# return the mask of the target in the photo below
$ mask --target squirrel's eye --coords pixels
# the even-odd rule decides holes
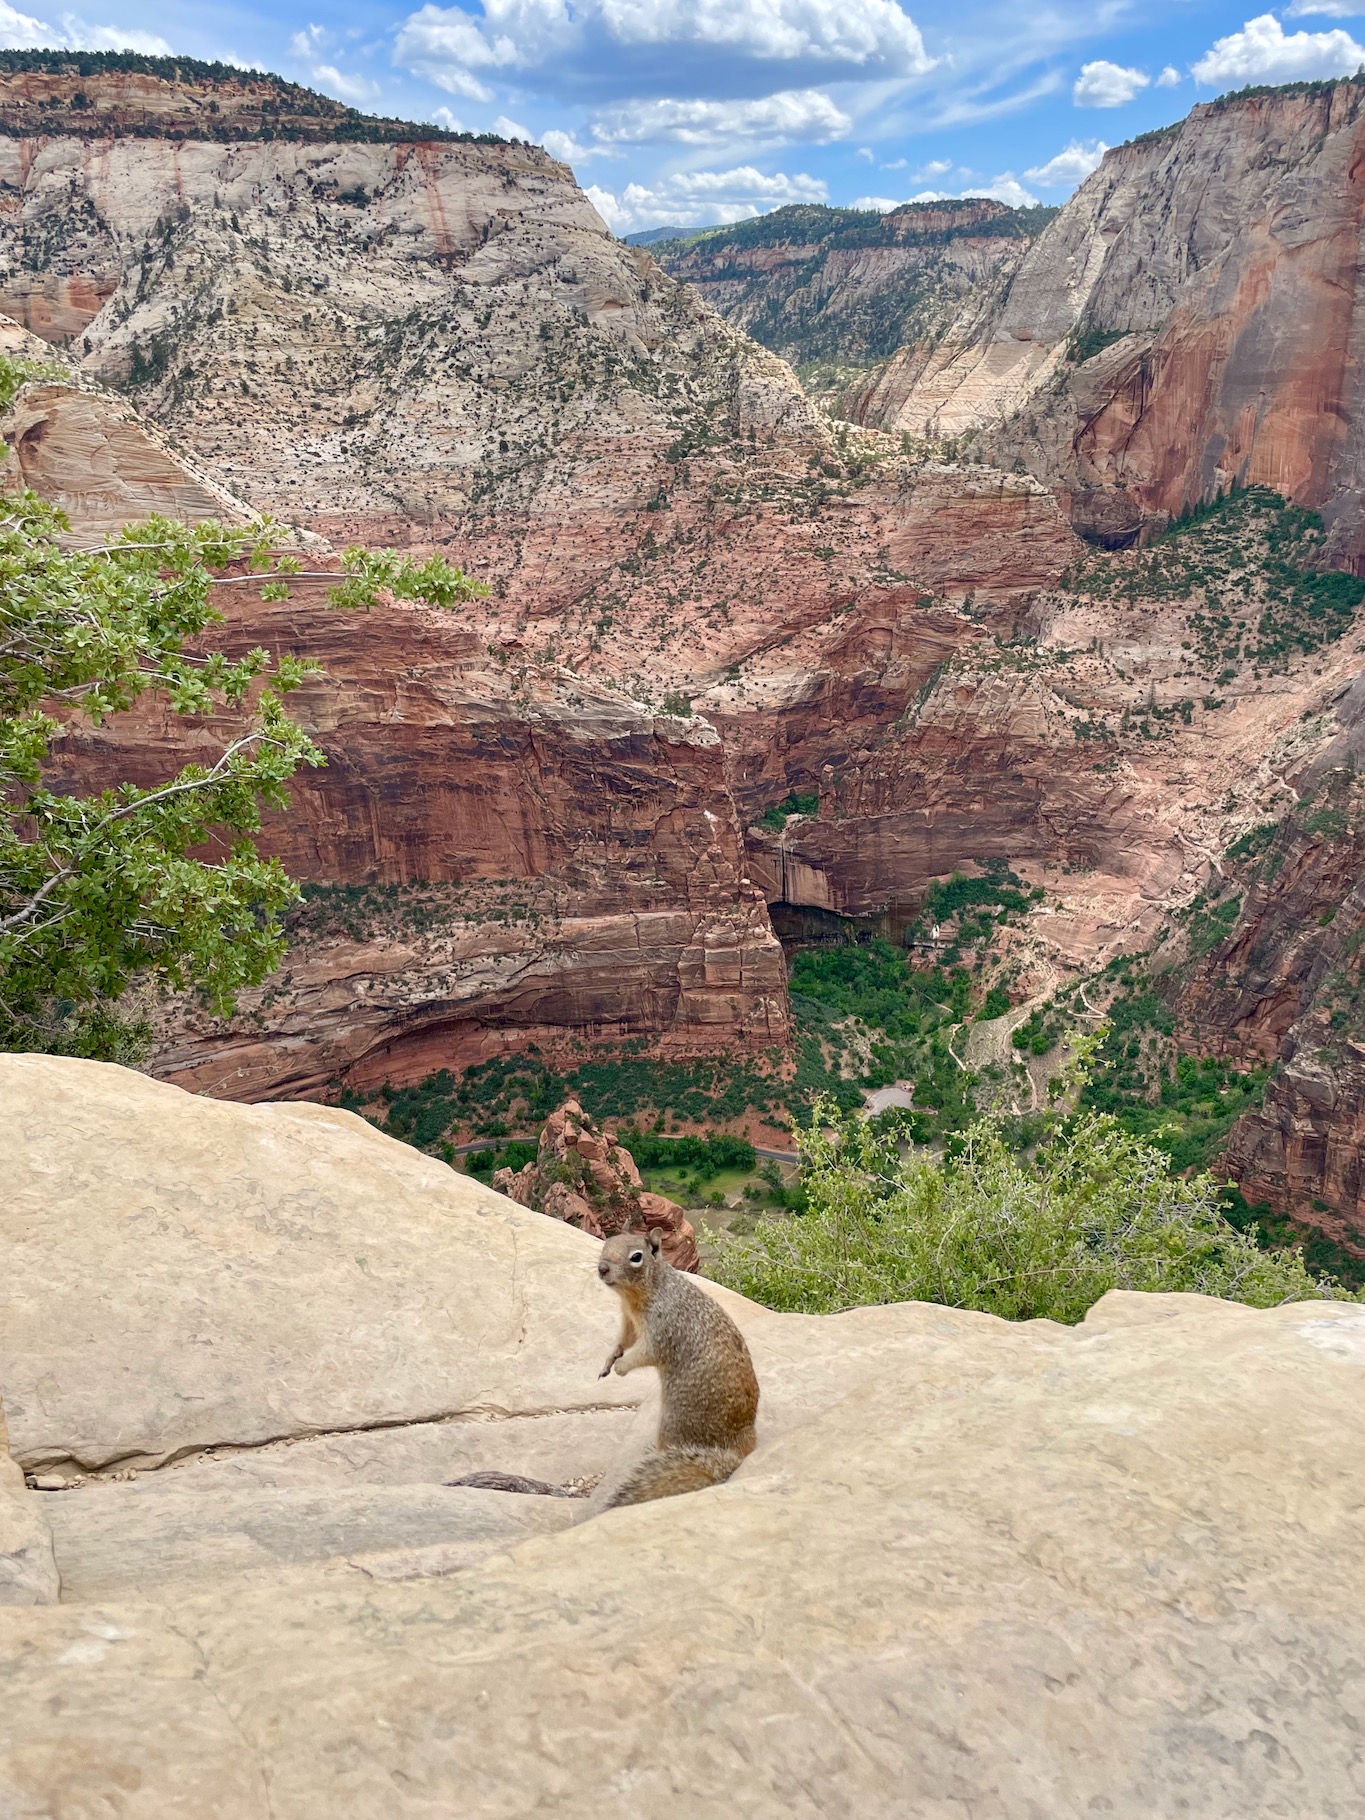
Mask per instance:
[[[643,1261],[643,1253],[637,1250],[630,1254],[630,1262],[635,1265],[640,1265]]]

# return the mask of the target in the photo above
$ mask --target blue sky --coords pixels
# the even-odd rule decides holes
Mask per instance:
[[[1365,0],[1301,0],[1259,15],[1243,0],[852,0],[463,0],[463,4],[293,0],[87,0],[89,13],[18,10],[0,0],[0,43],[170,51],[267,67],[370,111],[534,139],[570,162],[615,231],[737,220],[795,200],[880,207],[931,195],[987,194],[1015,203],[1064,201],[1108,146],[1181,116],[1197,101],[1239,86],[1349,73],[1365,62]]]

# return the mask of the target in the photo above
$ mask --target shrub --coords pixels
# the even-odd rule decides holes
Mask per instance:
[[[1074,1324],[1109,1289],[1196,1292],[1259,1306],[1348,1294],[1337,1283],[1311,1275],[1297,1251],[1265,1251],[1224,1217],[1213,1177],[1177,1177],[1162,1152],[1126,1131],[1110,1116],[1087,1111],[1044,1132],[1032,1163],[1012,1150],[998,1124],[988,1120],[971,1126],[956,1157],[942,1162],[914,1148],[903,1157],[895,1143],[826,1102],[817,1106],[813,1127],[800,1136],[808,1210],[799,1218],[765,1222],[750,1236],[718,1235],[715,1274],[720,1281],[772,1308],[821,1314],[873,1303],[919,1300],[988,1312],[1010,1319],[1048,1318]]]

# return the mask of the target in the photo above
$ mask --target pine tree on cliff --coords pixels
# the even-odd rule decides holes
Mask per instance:
[[[262,858],[255,843],[263,809],[283,807],[296,769],[326,763],[324,754],[286,711],[285,699],[316,666],[258,649],[236,660],[197,648],[200,636],[224,616],[216,603],[231,589],[255,589],[262,599],[285,599],[300,562],[272,551],[278,535],[268,521],[243,534],[210,522],[192,527],[158,517],[124,531],[105,548],[80,552],[63,546],[66,515],[28,491],[0,498],[0,1049],[49,1051],[111,1059],[133,1059],[146,1044],[147,1030],[118,1007],[134,983],[196,989],[216,1012],[230,1012],[238,989],[263,981],[286,946],[280,915],[300,894],[277,861]],[[51,781],[55,743],[128,710],[148,692],[160,692],[187,719],[229,715],[234,729],[213,755],[152,783],[126,783],[84,796]],[[385,591],[447,607],[485,590],[439,558],[420,565],[396,555],[351,549],[339,574],[326,573],[336,607],[366,609]],[[24,380],[44,374],[29,363],[0,359],[0,409],[7,408]],[[221,857],[193,858],[211,843]]]

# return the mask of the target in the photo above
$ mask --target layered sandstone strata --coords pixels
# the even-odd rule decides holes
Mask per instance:
[[[239,1015],[225,1027],[188,998],[160,1008],[158,1070],[199,1090],[240,1099],[316,1091],[339,1079],[362,1088],[465,1064],[512,1046],[651,1036],[681,1051],[781,1045],[788,1031],[783,961],[760,893],[747,876],[742,836],[716,731],[696,716],[660,714],[563,670],[540,671],[510,650],[491,655],[456,613],[397,605],[356,616],[321,603],[322,584],[302,583],[289,603],[250,602],[236,588],[216,648],[291,650],[319,661],[324,670],[292,699],[292,710],[328,754],[327,766],[296,781],[290,811],[270,816],[261,844],[298,878],[324,887],[302,911],[284,973],[242,999]],[[133,716],[73,731],[58,749],[55,777],[88,787],[164,777],[196,752],[221,750],[235,722],[182,723],[163,701],[147,700]]]
[[[1359,220],[1364,199],[1365,86],[1352,79],[1230,97],[1195,107],[1185,121],[1112,150],[1027,254],[1010,288],[983,311],[975,298],[940,343],[903,353],[861,406],[861,421],[885,428],[955,435],[978,432],[977,447],[1005,467],[1020,463],[1067,491],[1078,526],[1114,543],[1232,485],[1265,484],[1326,514],[1336,551],[1355,560],[1365,555],[1365,521],[1361,514],[1361,384],[1353,351],[1360,337]]]
[[[907,204],[885,214],[803,205],[782,208],[761,219],[715,229],[685,243],[654,245],[653,254],[673,275],[692,284],[720,314],[798,368],[811,395],[828,400],[836,416],[860,418],[856,403],[898,348],[937,338],[953,319],[965,298],[1007,283],[1052,210],[1019,211],[986,199]]]

